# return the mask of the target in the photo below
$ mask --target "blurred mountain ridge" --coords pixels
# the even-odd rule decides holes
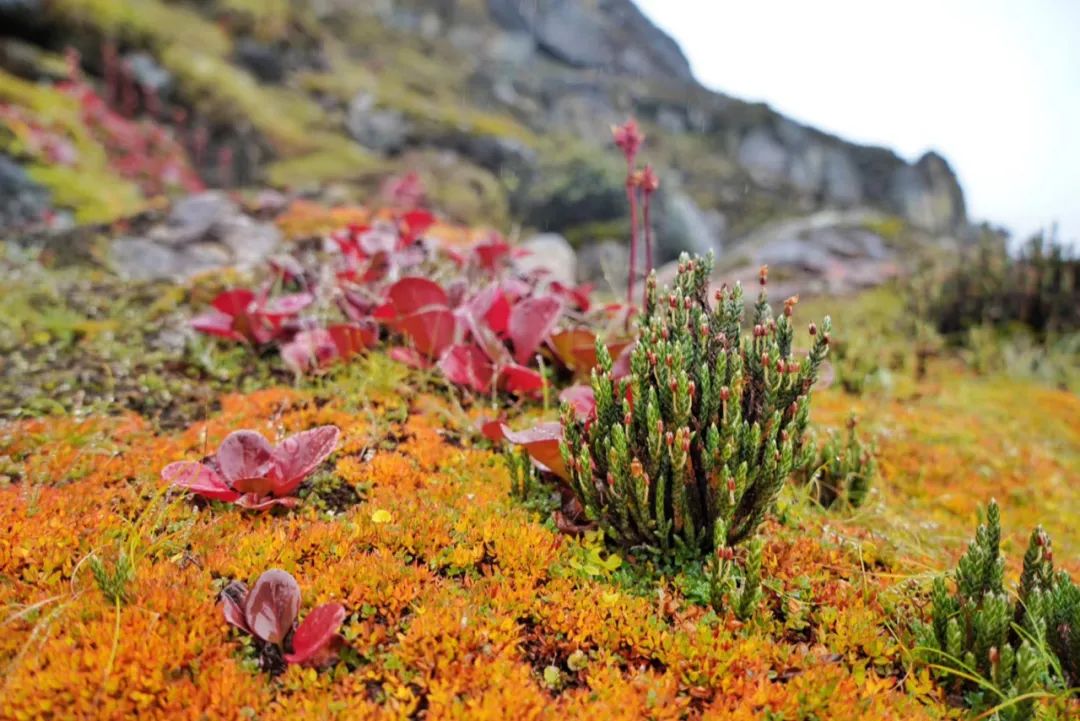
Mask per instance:
[[[730,257],[746,238],[760,244],[772,227],[799,233],[799,218],[851,218],[890,244],[950,242],[969,233],[963,193],[946,159],[931,152],[911,164],[886,148],[860,146],[798,123],[768,108],[707,90],[697,83],[679,46],[626,0],[0,0],[0,104],[34,117],[50,117],[51,83],[62,79],[65,48],[77,49],[82,73],[105,97],[136,96],[135,118],[151,116],[177,136],[206,185],[277,186],[340,199],[368,197],[386,175],[415,169],[425,181],[433,204],[461,221],[563,234],[578,249],[627,236],[622,159],[610,144],[610,126],[633,115],[649,137],[642,157],[657,166],[663,183],[656,214],[663,260],[683,251],[720,250]],[[25,217],[44,188],[57,208],[73,210],[79,220],[100,220],[132,203],[96,197],[116,170],[106,157],[93,188],[64,188],[65,174],[47,166],[58,162],[12,137],[10,113],[0,119],[0,152],[9,158],[0,181],[12,186],[19,212],[0,210],[0,220]]]

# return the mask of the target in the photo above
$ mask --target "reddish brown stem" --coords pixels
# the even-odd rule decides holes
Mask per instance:
[[[637,193],[630,175],[626,175],[626,199],[630,201],[630,270],[627,274],[626,281],[626,305],[634,305],[634,276],[637,269]]]
[[[648,192],[644,193],[643,212],[644,233],[645,249],[645,275],[647,278],[654,268],[653,251],[653,235],[652,226],[650,218],[650,202],[652,193]]]

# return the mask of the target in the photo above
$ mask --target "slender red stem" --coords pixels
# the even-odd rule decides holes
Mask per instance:
[[[630,210],[630,219],[631,223],[627,297],[627,305],[633,305],[635,278],[637,262],[638,228],[638,209],[637,194],[633,179],[633,167],[628,158],[628,165],[626,186]]]
[[[645,243],[645,275],[647,278],[654,268],[653,251],[653,232],[650,218],[651,192],[645,192],[643,206],[644,239]]]

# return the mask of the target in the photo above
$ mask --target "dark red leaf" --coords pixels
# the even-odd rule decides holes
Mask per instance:
[[[403,317],[398,324],[398,329],[409,337],[418,351],[428,358],[437,358],[450,346],[455,342],[457,331],[456,317],[448,307],[436,308],[419,312]]]
[[[435,216],[427,210],[413,210],[401,216],[402,236],[403,243],[408,244],[413,242],[419,238],[433,226],[436,220]]]
[[[502,430],[504,436],[509,442],[524,447],[534,461],[557,476],[565,480],[569,480],[569,474],[561,456],[560,445],[563,437],[561,424],[557,422],[547,422],[540,424],[533,428],[518,432],[513,431],[504,425]]]
[[[195,494],[208,499],[234,502],[240,495],[227,484],[214,469],[194,461],[181,461],[169,465],[162,469],[160,474],[162,479],[178,487],[183,488]]]
[[[332,453],[336,447],[340,433],[339,428],[330,424],[292,435],[283,440],[273,451],[274,468],[271,473],[273,495],[280,497],[290,496],[299,484]]]
[[[256,299],[255,293],[248,289],[235,289],[220,293],[212,302],[212,306],[220,312],[230,316],[236,316],[245,315],[250,312],[253,305]]]
[[[467,310],[477,321],[481,321],[496,334],[502,335],[507,331],[511,310],[511,305],[501,287],[497,284],[493,284],[476,294],[467,304]]]
[[[506,391],[516,395],[537,397],[542,391],[544,386],[544,378],[538,371],[514,364],[502,368],[500,375],[500,384]]]
[[[336,642],[339,641],[338,631],[346,616],[345,608],[340,604],[332,603],[319,606],[311,611],[296,630],[292,639],[293,652],[285,654],[284,658],[288,663],[321,666],[330,661],[337,653]]]
[[[363,322],[336,324],[327,327],[327,331],[337,349],[338,357],[343,360],[347,360],[375,345],[378,339],[378,331],[373,322]]]
[[[219,447],[215,457],[224,479],[232,488],[243,493],[255,493],[261,496],[269,493],[272,487],[270,476],[274,468],[274,449],[261,434],[250,430],[240,430],[230,434]]]
[[[483,243],[478,244],[473,247],[473,252],[481,268],[490,271],[496,270],[501,260],[508,256],[510,252],[510,246],[498,236],[494,236],[487,241]]]
[[[262,574],[244,601],[244,614],[247,624],[253,635],[269,643],[280,645],[292,627],[298,615],[302,593],[296,581],[288,572],[274,568]]]
[[[481,423],[480,428],[482,435],[493,442],[498,443],[506,439],[503,432],[504,422],[500,419],[490,420]]]
[[[528,298],[516,304],[511,311],[508,326],[508,333],[514,345],[514,358],[520,364],[527,364],[537,349],[558,321],[562,311],[562,303],[552,295],[543,297]]]
[[[387,290],[387,298],[395,314],[399,319],[430,308],[440,308],[449,306],[449,299],[443,288],[433,281],[419,277],[407,277],[396,282]]]
[[[221,597],[223,614],[227,622],[249,634],[252,633],[246,621],[243,604],[248,594],[246,585],[238,581],[232,581],[223,591]]]
[[[471,345],[456,345],[447,349],[439,359],[438,366],[449,380],[457,385],[466,387],[478,393],[484,393],[489,390],[493,373],[493,369],[486,356],[477,346]]]

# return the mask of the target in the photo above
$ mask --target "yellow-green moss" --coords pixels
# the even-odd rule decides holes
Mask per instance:
[[[26,161],[30,177],[49,191],[55,206],[72,210],[78,222],[87,223],[107,222],[139,211],[145,205],[138,187],[111,171],[105,151],[89,133],[82,121],[80,108],[76,100],[50,86],[27,82],[0,70],[0,101],[20,108],[38,124],[67,138],[76,150],[76,160],[72,166],[63,166],[44,162],[22,144],[17,128],[9,128],[7,133],[0,133],[0,149]]]
[[[384,167],[382,162],[356,144],[343,137],[330,135],[323,135],[313,138],[313,144],[320,149],[309,153],[280,160],[270,164],[267,170],[267,178],[274,186],[294,188],[320,184],[330,181],[340,181],[357,180],[378,172]]]
[[[161,51],[172,45],[188,48],[198,48],[199,52],[221,56],[227,54],[231,47],[231,40],[221,28],[183,5],[152,0],[52,0],[49,7],[52,14],[60,23],[92,29],[104,37]]]

